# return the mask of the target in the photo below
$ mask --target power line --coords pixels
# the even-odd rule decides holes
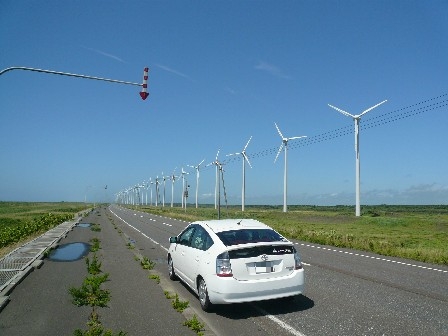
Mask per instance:
[[[415,104],[392,111],[364,120],[361,124],[361,129],[368,129],[384,125],[411,117],[445,107],[448,105],[448,93],[416,103]],[[290,144],[289,149],[293,149],[305,147],[326,141],[332,140],[339,137],[349,135],[353,135],[353,129],[352,125],[347,125],[347,126],[313,136],[309,136],[301,141]],[[269,155],[275,155],[278,149],[276,146],[256,153],[248,154],[246,155],[252,159],[263,157]],[[233,157],[225,161],[227,163],[235,162],[240,160],[240,157]]]
[[[395,110],[369,118],[366,118],[360,125],[362,129],[368,129],[384,125],[401,120],[446,107],[448,104],[448,93],[446,93],[441,95]],[[309,146],[323,142],[332,140],[347,135],[353,135],[353,128],[351,124],[343,127],[305,138],[301,141],[289,143],[289,150]],[[253,159],[264,157],[270,155],[274,156],[278,152],[278,147],[273,147],[251,154],[246,154],[248,158]],[[231,156],[222,162],[222,164],[228,164],[241,161],[241,156]],[[210,169],[210,166],[206,166],[202,169],[205,170]]]

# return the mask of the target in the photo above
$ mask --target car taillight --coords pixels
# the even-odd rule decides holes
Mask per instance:
[[[294,269],[297,270],[302,269],[302,265],[300,256],[297,250],[294,247],[294,255],[295,265]]]
[[[216,275],[220,277],[231,277],[233,276],[231,266],[229,254],[228,252],[224,252],[217,256],[216,261]]]

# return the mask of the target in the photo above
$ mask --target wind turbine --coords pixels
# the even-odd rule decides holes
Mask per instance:
[[[152,182],[152,178],[149,178],[149,182],[150,194],[150,206],[152,206],[153,202],[153,197],[152,184],[154,184],[154,182]]]
[[[242,187],[242,211],[246,210],[245,209],[245,166],[246,160],[249,165],[251,169],[252,167],[248,158],[246,154],[246,149],[248,146],[248,145],[252,138],[252,136],[251,136],[246,144],[243,149],[241,153],[228,154],[227,156],[238,155],[242,155],[243,157],[243,164]]]
[[[166,177],[163,173],[162,171],[163,187],[163,192],[162,203],[162,207],[165,207],[165,203],[166,187]]]
[[[158,206],[159,198],[159,182],[160,184],[159,179],[157,175],[155,180],[156,200],[156,204],[155,202],[156,207]]]
[[[337,107],[328,104],[328,106],[347,116],[351,117],[354,121],[355,131],[355,143],[356,165],[356,206],[355,215],[360,217],[360,168],[359,145],[359,127],[361,116],[362,116],[373,109],[386,102],[388,100],[385,100],[369,108],[361,113],[357,115],[353,115]]]
[[[148,192],[149,183],[147,181],[143,181],[143,185],[145,189],[145,206],[147,206]]]
[[[181,172],[181,177],[183,181],[182,194],[182,208],[186,207],[186,198],[185,191],[186,193],[185,184],[185,175],[188,174],[182,167]]]
[[[172,192],[171,203],[171,207],[173,207],[174,190],[174,183],[177,177],[176,175],[175,177],[175,172],[177,168],[177,166],[173,171],[172,175],[168,178],[170,178],[172,182],[172,186],[171,190]]]
[[[211,162],[212,163],[207,164],[207,166],[214,165],[216,166],[216,172],[215,189],[215,209],[217,209],[217,202],[218,192],[219,174],[219,168],[221,164],[218,160],[220,149],[218,149],[216,156],[215,161]]]
[[[195,169],[196,171],[196,208],[198,208],[198,197],[199,181],[200,171],[199,173],[200,167],[200,165],[206,160],[204,159],[196,166],[189,165],[189,167],[191,167]]]
[[[282,143],[280,146],[275,159],[274,162],[275,163],[281,151],[284,150],[284,197],[283,208],[283,212],[287,212],[287,149],[288,141],[291,140],[303,138],[308,136],[304,136],[292,137],[288,138],[284,137],[276,123],[274,123],[280,136],[282,139]]]

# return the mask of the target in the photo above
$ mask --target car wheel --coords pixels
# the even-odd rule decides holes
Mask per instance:
[[[169,257],[168,262],[168,268],[169,278],[174,281],[175,279],[176,281],[177,277],[174,270],[173,262],[171,257]]]
[[[209,299],[208,293],[207,286],[204,279],[200,278],[198,286],[198,294],[200,303],[202,310],[206,311],[206,312],[211,310],[212,304]]]

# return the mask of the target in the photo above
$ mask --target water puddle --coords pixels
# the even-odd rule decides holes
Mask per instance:
[[[82,228],[86,228],[91,227],[91,224],[89,223],[78,223],[77,226]]]
[[[77,242],[75,243],[70,243],[61,245],[54,250],[50,252],[48,259],[52,261],[75,261],[80,259],[87,255],[90,251],[90,244],[86,243]]]

